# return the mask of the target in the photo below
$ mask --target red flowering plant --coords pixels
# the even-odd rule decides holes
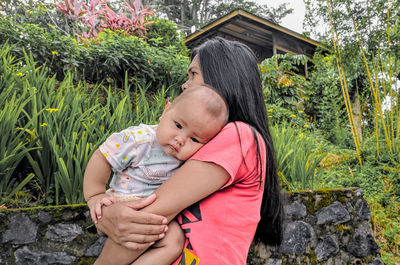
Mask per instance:
[[[146,28],[145,26],[154,22],[155,21],[148,21],[146,22],[145,20],[147,16],[151,16],[155,13],[152,11],[148,10],[148,6],[147,4],[144,8],[142,1],[140,0],[134,0],[136,1],[128,0],[130,1],[125,1],[125,5],[124,6],[128,12],[129,13],[127,29],[128,33],[131,32],[136,35],[140,37],[144,37],[146,32]]]
[[[85,11],[81,8],[85,5],[84,4],[83,0],[64,0],[64,3],[60,2],[55,4],[57,8],[57,12],[58,11],[64,14],[65,16],[73,21],[77,21],[82,18],[82,17],[85,13]]]
[[[141,0],[130,1],[125,1],[123,8],[117,12],[110,7],[107,0],[89,0],[90,4],[87,5],[83,0],[64,0],[64,3],[57,3],[56,6],[58,11],[63,13],[67,18],[72,20],[79,29],[78,38],[80,40],[97,37],[98,33],[107,29],[114,31],[123,31],[127,35],[131,35],[133,34],[139,37],[145,37],[146,31],[146,25],[151,23],[154,21],[146,21],[146,17],[153,15],[154,11],[148,10],[148,5],[144,7]]]
[[[82,35],[83,38],[93,38],[97,37],[98,31],[98,29],[100,26],[102,15],[104,11],[108,6],[107,5],[108,1],[96,0],[91,0],[90,5],[85,5],[84,3],[83,7],[85,10],[85,14],[82,18],[89,30],[88,32],[83,32]]]

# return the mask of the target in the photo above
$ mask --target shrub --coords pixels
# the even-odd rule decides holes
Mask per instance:
[[[166,19],[152,17],[153,23],[146,26],[148,30],[146,35],[147,37],[147,41],[151,46],[156,47],[166,47],[171,46],[176,48],[176,52],[186,56],[189,52],[184,43],[185,37],[183,32],[179,32],[176,24]]]
[[[46,65],[52,74],[57,74],[57,80],[63,80],[67,71],[72,72],[76,81],[81,79],[91,83],[114,83],[120,86],[124,83],[126,72],[130,82],[138,82],[142,84],[151,83],[148,91],[153,92],[163,88],[178,89],[185,79],[187,66],[190,59],[176,50],[175,46],[161,47],[152,47],[143,39],[133,35],[127,36],[118,32],[102,31],[96,39],[92,39],[85,43],[79,43],[70,36],[65,35],[54,27],[50,30],[31,24],[19,24],[13,25],[10,18],[0,17],[0,42],[5,43],[8,39],[11,44],[16,44],[13,48],[13,53],[18,57],[22,57],[24,48],[30,51],[35,61],[42,65]]]
[[[299,71],[299,66],[302,66],[308,59],[305,55],[277,54],[270,58],[264,60],[259,67],[265,96],[267,104],[274,104],[290,110],[295,111],[302,108],[303,95],[306,84],[306,78],[295,73]]]
[[[343,147],[354,146],[352,139],[350,130],[347,126],[349,123],[340,86],[339,77],[335,68],[336,64],[335,59],[333,56],[318,54],[318,53],[313,57],[314,69],[309,76],[309,80],[306,91],[305,111],[315,120],[315,126],[319,129],[323,130],[327,139],[334,143]]]

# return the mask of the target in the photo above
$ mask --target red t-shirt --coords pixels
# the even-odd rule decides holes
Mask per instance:
[[[224,168],[230,175],[229,181],[219,190],[183,211],[177,218],[186,236],[186,244],[181,257],[173,264],[202,265],[245,265],[248,252],[260,218],[260,210],[265,178],[260,184],[260,178],[256,168],[256,148],[252,128],[243,122],[236,122],[237,128],[234,123],[227,124],[216,137],[198,151],[191,159],[208,162],[212,162]],[[259,136],[262,171],[265,175],[265,145],[263,139]]]

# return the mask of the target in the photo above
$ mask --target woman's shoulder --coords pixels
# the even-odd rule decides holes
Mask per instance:
[[[247,139],[253,139],[255,130],[248,124],[244,122],[240,121],[235,121],[237,122],[231,122],[227,123],[217,136],[221,137],[222,136],[228,135],[233,136],[237,136],[238,140]]]

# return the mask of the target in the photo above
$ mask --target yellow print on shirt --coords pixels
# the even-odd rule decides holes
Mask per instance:
[[[179,265],[199,265],[200,259],[186,248],[185,247],[182,253],[182,257],[178,264]]]

